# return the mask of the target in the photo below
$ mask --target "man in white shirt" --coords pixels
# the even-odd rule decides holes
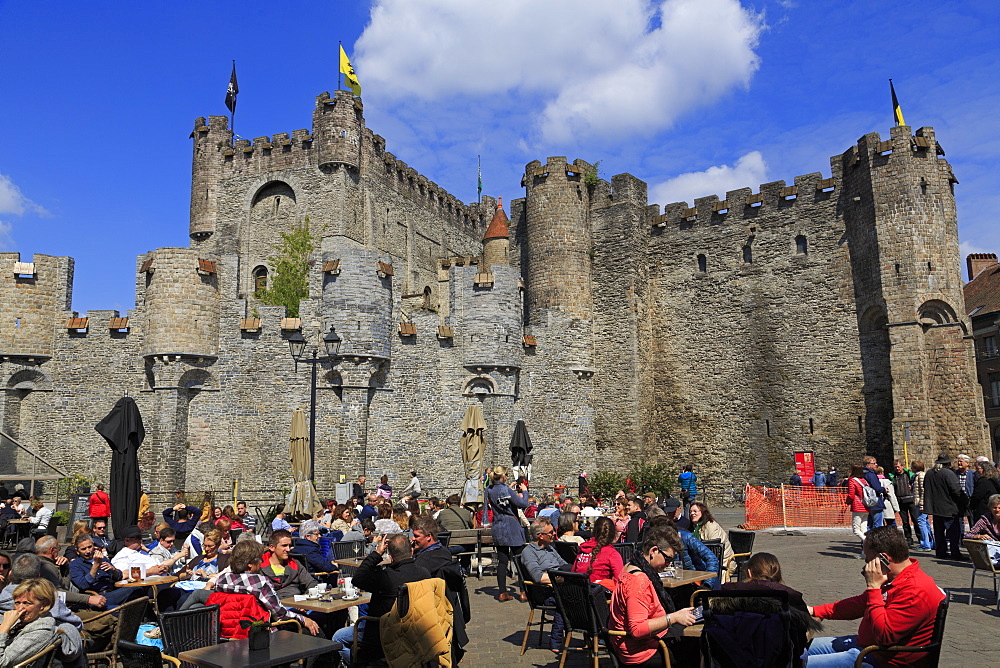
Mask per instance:
[[[111,562],[112,566],[121,571],[128,578],[131,567],[144,567],[146,576],[155,575],[162,575],[168,572],[169,568],[157,562],[157,560],[141,551],[142,543],[140,529],[136,526],[130,526],[125,529],[121,538],[124,546],[113,558]]]

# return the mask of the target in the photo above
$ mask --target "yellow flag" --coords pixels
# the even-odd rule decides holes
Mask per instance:
[[[361,96],[361,86],[353,67],[350,62],[346,53],[341,44],[340,47],[340,71],[345,77],[345,82],[355,96]]]

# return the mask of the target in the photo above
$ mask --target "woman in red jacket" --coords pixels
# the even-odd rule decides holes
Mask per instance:
[[[623,561],[621,555],[612,545],[615,541],[618,533],[614,523],[609,517],[597,517],[594,523],[592,537],[581,544],[579,552],[573,566],[573,572],[588,574],[590,582],[601,584],[609,590],[613,590],[615,586],[614,582],[623,567]]]
[[[863,497],[863,488],[869,484],[863,479],[864,470],[862,464],[856,463],[851,465],[850,477],[848,483],[847,504],[850,508],[852,519],[852,531],[863,543],[867,528],[868,510],[864,504]],[[863,559],[864,555],[859,553],[856,558]]]
[[[104,490],[104,484],[98,484],[97,489],[89,498],[89,515],[92,521],[101,520],[107,521],[110,515],[110,500],[108,495]]]

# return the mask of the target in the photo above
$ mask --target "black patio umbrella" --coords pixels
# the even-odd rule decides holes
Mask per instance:
[[[110,476],[110,493],[112,525],[116,539],[125,528],[137,524],[140,493],[140,481],[137,452],[145,436],[145,432],[140,413],[134,399],[126,396],[117,401],[113,409],[94,428],[107,441],[113,452]]]
[[[532,446],[524,420],[518,420],[509,446],[511,452],[513,467],[528,467],[531,463],[534,456],[531,454]]]

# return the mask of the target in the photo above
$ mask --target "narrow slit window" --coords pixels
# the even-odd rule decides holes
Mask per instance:
[[[814,434],[814,422],[813,418],[809,418],[809,432],[810,434]]]
[[[743,260],[744,264],[753,264],[753,258],[752,249],[749,244],[744,246],[742,250]]]
[[[769,438],[771,435],[770,420],[765,420],[766,431],[766,434]]]
[[[808,245],[807,238],[803,235],[799,235],[795,237],[796,253],[800,255],[808,255]]]
[[[21,318],[16,318],[15,321],[15,329],[20,329],[22,320]]]
[[[702,273],[707,273],[707,257],[703,254],[698,254],[697,257],[697,261],[698,271]]]
[[[858,434],[863,433],[863,421],[862,416],[858,416],[857,420],[858,428]]]

